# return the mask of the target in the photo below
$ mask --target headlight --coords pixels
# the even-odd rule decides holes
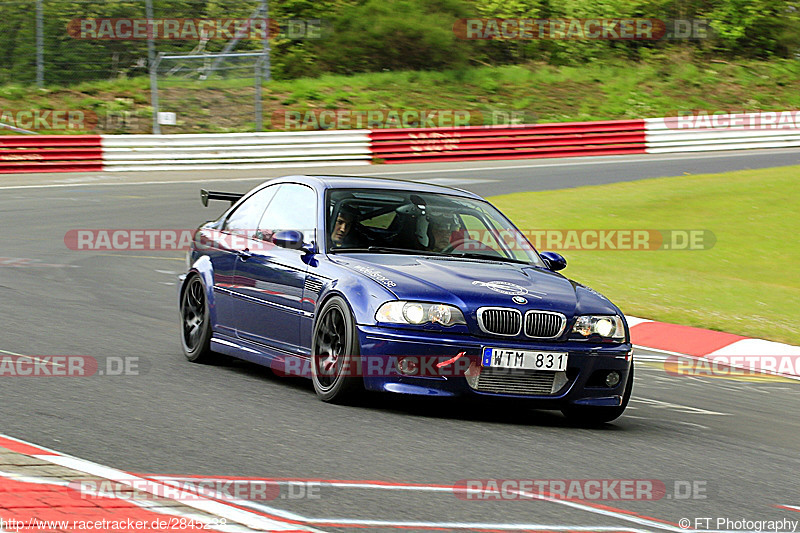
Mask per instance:
[[[437,323],[447,327],[457,324],[466,324],[462,312],[456,307],[444,304],[401,301],[392,301],[384,304],[377,310],[376,317],[377,322],[418,325],[428,323]]]
[[[597,335],[605,339],[611,339],[622,342],[625,342],[625,329],[621,317],[616,316],[586,315],[578,317],[572,331],[573,336],[585,339],[593,335]]]

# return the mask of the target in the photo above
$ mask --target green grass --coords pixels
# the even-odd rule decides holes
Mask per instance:
[[[324,74],[318,77],[268,82],[263,89],[265,127],[269,129],[273,112],[285,110],[304,112],[313,109],[420,109],[469,110],[477,123],[486,123],[495,111],[524,113],[525,121],[552,122],[657,117],[687,109],[776,110],[800,108],[800,62],[793,60],[742,60],[734,64],[717,60],[701,60],[679,52],[666,56],[654,55],[641,62],[612,59],[590,62],[580,67],[550,65],[532,62],[526,65],[488,66],[446,71],[407,71],[368,73],[350,76]],[[163,128],[165,133],[245,131],[253,122],[254,91],[251,79],[191,81],[184,79],[171,79],[162,83],[160,92],[161,110],[178,112],[179,126]],[[0,109],[48,108],[59,109],[90,108],[101,117],[97,132],[105,133],[107,108],[119,98],[132,98],[134,102],[129,133],[146,133],[150,131],[151,117],[149,81],[146,77],[81,83],[75,86],[38,88],[18,85],[0,86]],[[206,124],[200,128],[198,117]]]
[[[700,229],[713,231],[717,243],[708,250],[672,251],[575,250],[563,252],[569,262],[564,274],[605,294],[627,314],[656,320],[707,328],[800,345],[800,323],[797,312],[800,307],[800,240],[796,234],[800,201],[800,166],[794,166],[717,174],[663,178],[553,191],[521,193],[494,197],[490,200],[521,228],[592,229]]]

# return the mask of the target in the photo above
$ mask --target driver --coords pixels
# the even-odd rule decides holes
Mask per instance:
[[[333,224],[330,237],[334,246],[338,247],[349,243],[348,238],[357,219],[358,213],[356,209],[348,205],[342,205]]]
[[[460,228],[455,216],[448,214],[433,214],[428,216],[428,229],[429,239],[428,250],[438,252],[440,252],[450,247],[453,236]]]

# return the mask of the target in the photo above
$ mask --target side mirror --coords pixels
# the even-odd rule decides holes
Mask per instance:
[[[272,238],[272,242],[279,247],[290,249],[301,249],[303,245],[303,236],[302,232],[295,230],[283,230],[285,231],[280,231],[274,234]]]
[[[567,266],[567,262],[565,258],[561,255],[555,252],[541,252],[540,255],[543,260],[544,260],[546,267],[553,271],[558,271],[563,269]]]

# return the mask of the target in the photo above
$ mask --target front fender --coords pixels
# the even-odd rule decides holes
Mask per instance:
[[[360,279],[356,276],[349,276],[333,280],[322,288],[318,301],[317,310],[319,310],[326,300],[333,295],[338,295],[345,299],[350,307],[357,325],[376,325],[375,316],[378,309],[384,302],[397,299],[393,293],[368,279]]]

